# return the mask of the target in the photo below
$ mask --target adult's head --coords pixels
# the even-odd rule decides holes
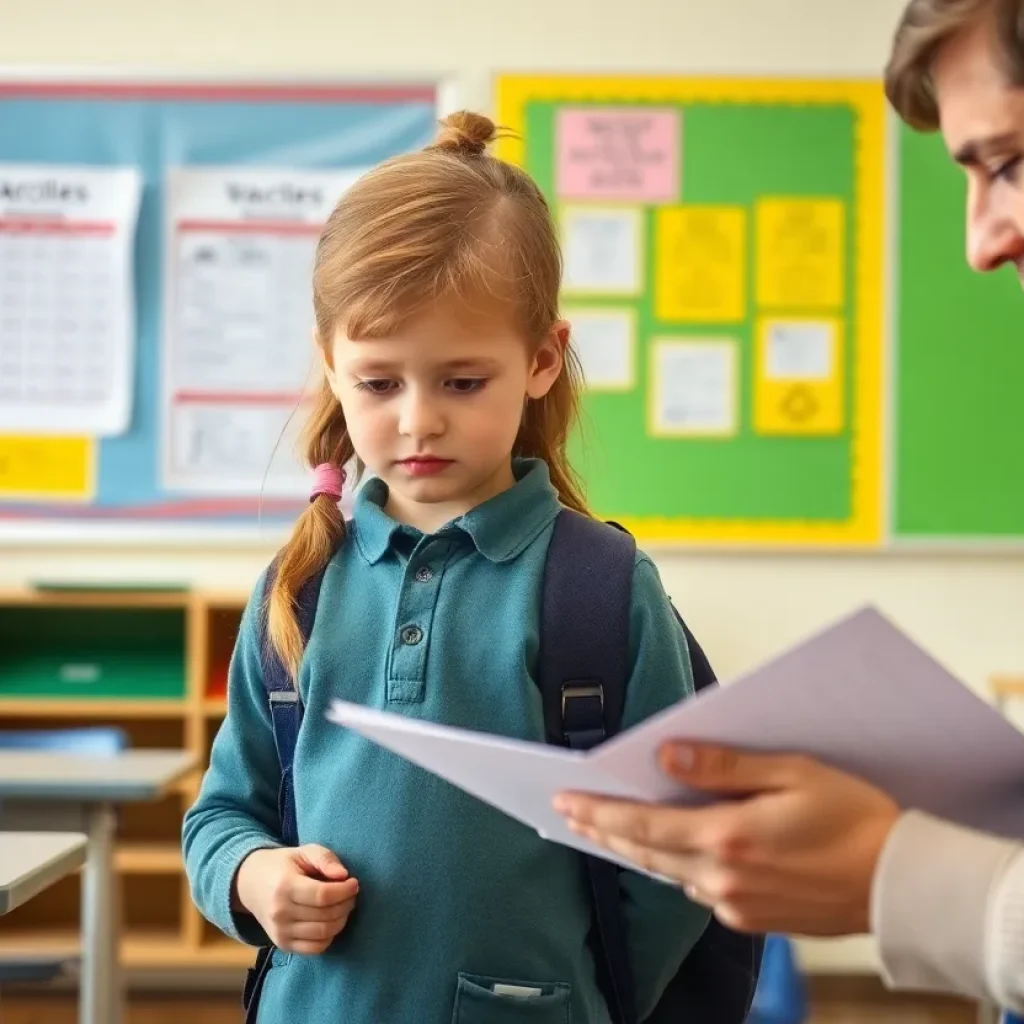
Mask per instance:
[[[920,131],[941,131],[951,156],[964,168],[967,176],[967,260],[979,271],[991,271],[1008,262],[1015,264],[1024,284],[1024,0],[911,0],[900,21],[886,73],[886,92],[894,108],[907,123]]]

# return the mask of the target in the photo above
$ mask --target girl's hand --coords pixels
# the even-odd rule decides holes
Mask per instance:
[[[345,927],[354,907],[359,885],[330,849],[310,844],[295,848],[263,849],[251,853],[242,863],[236,875],[235,887],[238,903],[258,920],[276,947],[284,951],[308,955],[322,953]]]

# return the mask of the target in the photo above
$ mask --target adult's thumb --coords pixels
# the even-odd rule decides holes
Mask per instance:
[[[659,757],[662,770],[670,777],[690,787],[713,792],[738,794],[780,789],[795,785],[811,766],[801,758],[784,755],[766,755],[754,754],[720,746],[676,742],[667,744],[661,749]]]
[[[350,874],[334,853],[328,848],[315,844],[308,844],[296,849],[300,865],[304,873],[313,877],[320,877],[333,881],[345,881]]]

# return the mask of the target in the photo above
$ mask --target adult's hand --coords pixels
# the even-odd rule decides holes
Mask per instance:
[[[861,780],[804,757],[758,755],[714,747],[670,743],[660,754],[664,772],[685,785],[727,798],[704,807],[691,808],[623,802],[582,794],[562,794],[555,802],[573,830],[646,869],[669,878],[684,886],[691,898],[712,908],[722,924],[743,931],[830,936],[868,932],[872,881],[880,854],[900,811],[890,797]]]

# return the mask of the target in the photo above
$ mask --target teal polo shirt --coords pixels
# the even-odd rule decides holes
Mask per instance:
[[[295,793],[299,840],[332,849],[361,884],[357,907],[347,927],[326,952],[316,957],[277,952],[262,993],[259,1021],[313,1024],[465,1024],[512,1021],[604,1024],[610,1019],[596,982],[590,947],[591,906],[581,857],[428,773],[324,718],[335,697],[409,717],[543,743],[543,713],[537,683],[541,586],[547,549],[560,505],[544,462],[516,461],[516,485],[429,535],[397,522],[386,514],[387,486],[373,478],[360,490],[350,530],[325,573],[315,624],[298,679],[305,715],[295,754]],[[258,946],[269,941],[253,917],[230,911],[231,883],[243,859],[255,849],[279,846],[277,800],[280,774],[260,665],[257,622],[261,580],[245,613],[230,671],[227,716],[215,740],[200,794],[184,821],[185,864],[194,900],[205,917],[229,935]],[[625,728],[692,694],[692,674],[685,641],[651,561],[638,552],[634,568]],[[640,874],[624,873],[622,883],[639,1007],[646,1017],[708,922],[708,914],[678,891]],[[543,994],[526,999],[494,991],[495,984],[530,986]]]

